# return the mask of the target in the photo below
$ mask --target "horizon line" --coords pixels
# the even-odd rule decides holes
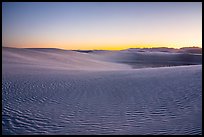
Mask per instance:
[[[190,46],[186,47],[188,46],[184,47],[177,48],[169,47],[161,47],[163,46],[159,47],[160,46],[156,47],[139,47],[131,48],[133,47],[122,49],[111,49],[113,50],[109,49],[67,49],[51,47],[50,48],[48,47],[44,48],[43,46],[42,48],[36,47],[37,48],[33,47],[14,47],[2,46],[2,48],[9,48],[24,49],[53,49],[68,50],[79,50],[83,51],[96,50],[103,50],[110,51],[121,50],[136,49],[153,49],[160,48],[175,49],[190,48],[198,48],[202,49],[202,47],[194,46]]]

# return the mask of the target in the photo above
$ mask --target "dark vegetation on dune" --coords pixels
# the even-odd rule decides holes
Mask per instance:
[[[93,52],[93,50],[73,50],[73,51],[85,53]]]

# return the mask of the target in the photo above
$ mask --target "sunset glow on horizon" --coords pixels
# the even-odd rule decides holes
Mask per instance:
[[[2,46],[8,47],[27,48],[54,48],[80,50],[88,50],[92,49],[99,50],[118,50],[130,48],[140,48],[163,47],[175,48],[188,47],[202,47],[202,2],[148,2],[144,3],[140,2],[119,2],[115,3],[103,2],[96,3],[92,2],[85,3],[81,2],[58,2],[43,3],[39,2],[2,2]]]

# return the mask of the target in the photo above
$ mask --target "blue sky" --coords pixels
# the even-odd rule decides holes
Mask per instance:
[[[168,2],[144,2],[146,3],[138,2],[123,2],[115,3],[117,2],[110,3],[100,2],[96,3],[90,2],[85,3],[63,2],[58,3],[56,2],[45,3],[27,2],[29,3],[21,2],[16,3],[10,2],[4,2],[2,12],[3,46],[18,47],[52,47],[68,49],[120,49],[136,47],[156,47],[160,46],[175,47],[175,48],[187,46],[198,46],[202,47],[202,3],[196,2],[181,2],[183,3],[175,2],[170,3]]]

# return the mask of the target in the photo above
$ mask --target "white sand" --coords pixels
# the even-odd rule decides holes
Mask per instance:
[[[155,68],[131,69],[130,65],[111,62],[105,60],[115,60],[110,58],[112,55],[116,56],[115,52],[92,53],[90,54],[71,51],[49,50],[13,49],[3,49],[3,62],[2,91],[2,128],[3,134],[143,134],[198,134],[202,135],[202,65],[183,66]],[[116,54],[121,56],[122,52]]]

